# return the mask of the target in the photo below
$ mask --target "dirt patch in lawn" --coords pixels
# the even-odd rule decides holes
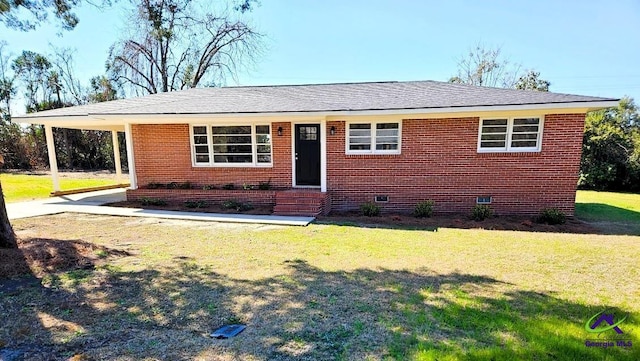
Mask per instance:
[[[0,249],[0,290],[2,290],[2,279],[28,274],[40,277],[50,273],[74,269],[90,269],[104,262],[107,257],[114,255],[126,255],[127,252],[115,250],[87,242],[76,240],[67,240],[36,238],[18,239],[18,249]]]
[[[352,226],[387,228],[409,228],[435,230],[439,228],[476,229],[497,230],[505,230],[560,233],[569,233],[588,234],[601,233],[599,229],[587,223],[575,218],[568,218],[565,224],[553,225],[537,223],[534,217],[520,216],[497,216],[481,221],[471,220],[468,215],[461,214],[441,215],[424,218],[418,218],[408,215],[396,214],[371,217],[363,216],[356,212],[334,213],[328,216],[317,216],[317,222],[322,223]]]
[[[269,206],[254,206],[252,209],[244,211],[238,211],[235,209],[229,209],[224,207],[220,204],[214,203],[208,203],[203,206],[192,208],[188,207],[182,202],[176,202],[168,201],[166,205],[144,205],[139,201],[123,201],[121,202],[110,203],[106,205],[108,206],[131,208],[137,208],[159,210],[191,212],[215,213],[230,214],[239,214],[262,215],[269,215],[273,213],[273,208]]]

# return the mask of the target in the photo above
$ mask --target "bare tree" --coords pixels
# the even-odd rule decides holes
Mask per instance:
[[[124,84],[137,93],[158,93],[206,85],[214,85],[222,83],[226,76],[235,77],[241,67],[251,63],[261,52],[261,42],[262,36],[241,18],[243,12],[250,10],[250,2],[243,2],[232,9],[214,11],[200,7],[190,0],[140,0],[137,6],[137,10],[130,20],[133,35],[113,45],[111,49],[108,64],[108,72],[115,81]],[[249,3],[248,9],[242,6]]]
[[[512,64],[508,60],[501,57],[501,47],[489,48],[479,43],[469,50],[467,55],[459,59],[458,64],[458,74],[448,80],[453,83],[461,83],[481,86],[494,87],[514,88],[518,80],[522,76],[520,64]]]
[[[9,121],[11,112],[11,100],[16,94],[15,79],[15,75],[10,74],[9,72],[11,60],[10,59],[10,54],[5,53],[5,48],[8,44],[4,41],[0,41],[0,120]]]
[[[76,105],[87,104],[87,89],[81,83],[75,73],[75,62],[74,60],[75,50],[68,48],[57,48],[53,47],[53,52],[50,56],[53,67],[57,75],[58,84],[50,84],[55,87],[56,87],[62,91],[62,96],[60,100],[66,103]]]

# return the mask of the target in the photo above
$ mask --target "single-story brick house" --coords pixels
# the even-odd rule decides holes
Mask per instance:
[[[53,110],[18,117],[19,121],[46,125],[52,169],[57,169],[51,127],[125,131],[131,186],[126,195],[131,199],[143,197],[214,200],[236,198],[275,206],[275,212],[282,214],[312,214],[334,210],[353,210],[366,201],[378,202],[384,211],[410,212],[418,201],[434,199],[436,212],[468,212],[476,203],[488,203],[499,214],[533,214],[545,207],[556,207],[572,216],[580,161],[585,112],[618,105],[618,99],[473,86],[430,81],[200,88]],[[198,189],[183,190],[149,189],[149,183],[189,182]],[[223,184],[254,185],[269,182],[270,190],[221,190]]]

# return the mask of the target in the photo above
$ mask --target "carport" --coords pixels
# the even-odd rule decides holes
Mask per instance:
[[[62,128],[80,130],[90,130],[107,131],[111,132],[112,138],[114,162],[116,175],[118,181],[122,181],[122,167],[120,159],[120,152],[118,138],[118,132],[124,132],[127,152],[127,159],[129,171],[129,184],[118,184],[117,187],[131,186],[135,187],[135,177],[131,131],[131,124],[125,124],[123,120],[112,119],[108,120],[86,115],[44,116],[38,116],[38,112],[22,116],[14,117],[15,121],[27,123],[43,125],[45,130],[46,141],[51,174],[53,183],[52,195],[59,195],[66,192],[61,192],[58,167],[56,155],[56,149],[55,140],[53,134],[53,128]],[[103,188],[115,188],[114,187],[100,187]]]

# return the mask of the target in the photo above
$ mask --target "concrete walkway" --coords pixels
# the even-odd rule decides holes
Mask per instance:
[[[111,207],[103,205],[109,203],[122,201],[126,199],[125,190],[121,189],[108,190],[83,193],[24,202],[6,203],[9,219],[16,219],[48,215],[69,212],[104,215],[140,217],[222,222],[301,226],[306,226],[313,221],[315,217],[303,217],[236,214],[223,214],[199,212],[166,211],[162,210],[148,210],[137,208]]]

